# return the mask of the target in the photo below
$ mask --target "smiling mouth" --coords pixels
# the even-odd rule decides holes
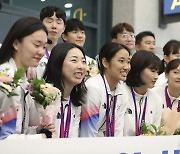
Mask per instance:
[[[81,72],[77,72],[76,74],[75,72],[75,77],[80,78],[84,77],[83,76],[83,73]]]

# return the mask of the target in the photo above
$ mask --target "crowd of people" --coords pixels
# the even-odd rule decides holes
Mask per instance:
[[[97,55],[96,60],[85,55],[83,48],[86,38],[86,32],[85,27],[81,21],[77,19],[70,19],[66,21],[66,15],[63,9],[54,6],[47,6],[40,11],[40,19],[32,17],[24,17],[17,20],[11,28],[4,40],[0,49],[0,139],[22,139],[60,138],[83,137],[109,137],[138,136],[144,134],[142,126],[146,125],[148,130],[153,131],[152,125],[158,129],[164,128],[164,133],[172,132],[168,135],[173,135],[180,127],[180,40],[169,40],[163,48],[164,56],[161,61],[156,52],[156,44],[155,35],[150,31],[143,31],[136,35],[133,27],[127,23],[119,23],[112,27],[110,34],[112,41],[104,44]],[[29,81],[43,78],[46,83],[50,83],[61,91],[61,97],[58,101],[58,109],[52,116],[50,123],[42,122],[42,115],[36,106],[36,102],[27,88]],[[5,82],[3,76],[15,78],[16,71],[22,68],[24,72],[19,84],[14,90],[17,95],[10,96],[5,93],[3,89],[2,83]],[[168,131],[171,129],[167,123],[165,109],[170,109],[177,118],[172,125],[176,125],[175,131]],[[98,70],[94,75],[89,77],[87,73],[87,66],[92,64]],[[64,43],[57,43],[61,37]]]

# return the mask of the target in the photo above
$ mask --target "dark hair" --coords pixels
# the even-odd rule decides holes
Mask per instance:
[[[33,33],[39,30],[42,30],[46,32],[47,35],[48,33],[46,28],[39,19],[32,17],[23,17],[16,21],[9,31],[7,35],[4,40],[0,49],[0,64],[1,64],[7,61],[12,57],[14,57],[15,50],[13,46],[14,41],[19,40],[17,41],[22,42],[24,38],[25,37],[32,34]]]
[[[74,30],[84,30],[85,32],[85,27],[82,22],[78,19],[70,19],[66,21],[66,25],[65,29],[63,33],[66,34],[69,32],[73,31]]]
[[[152,36],[155,40],[155,35],[150,31],[142,31],[144,32],[140,32],[140,33],[136,35],[136,39],[135,44],[140,44],[143,38],[147,36]]]
[[[54,12],[57,18],[61,18],[64,22],[65,25],[66,21],[66,15],[64,11],[64,10],[61,9],[61,8],[54,6],[48,6],[44,8],[43,8],[40,13],[40,20],[43,21],[44,19],[44,18],[48,17],[52,17],[54,14]]]
[[[171,40],[167,42],[163,48],[164,55],[169,56],[172,52],[172,54],[176,54],[179,53],[180,47],[180,41],[175,40]]]
[[[125,45],[113,42],[109,42],[111,43],[107,43],[100,49],[98,63],[98,67],[101,74],[103,74],[105,70],[105,69],[102,63],[102,59],[105,58],[106,58],[107,62],[110,62],[111,60],[119,50],[123,49],[127,50],[127,51],[129,54],[130,56],[130,52],[129,50]]]
[[[85,54],[82,48],[77,45],[70,43],[60,43],[53,47],[50,57],[47,64],[46,69],[44,73],[43,78],[47,81],[45,82],[51,83],[56,87],[62,92],[62,97],[64,94],[64,84],[62,70],[64,60],[70,49],[71,50],[73,48],[77,48],[81,50],[85,58]],[[72,103],[76,106],[81,106],[84,101],[84,97],[86,93],[86,88],[83,80],[81,83],[73,87],[73,89],[70,94]]]
[[[134,34],[134,29],[130,24],[126,23],[118,23],[118,24],[112,27],[111,32],[111,37],[112,39],[117,38],[117,34],[120,33],[121,33],[125,30],[124,29],[130,32],[133,32]]]
[[[180,41],[175,40],[171,40],[169,41],[164,45],[163,49],[164,55],[168,56],[172,53],[173,54],[178,54],[180,50]],[[160,73],[161,73],[165,71],[165,63],[164,58],[161,63],[162,63],[162,67],[160,71]]]
[[[170,61],[167,66],[165,70],[165,74],[166,72],[167,74],[172,70],[177,68],[180,64],[180,59],[175,59],[171,61]]]
[[[155,69],[155,70],[159,70],[161,63],[160,59],[154,54],[151,52],[146,51],[142,50],[137,52],[133,55],[133,56],[130,62],[131,66],[131,68],[127,76],[126,82],[128,86],[133,87],[139,87],[145,84],[144,83],[142,80],[140,75],[142,71],[146,68]]]

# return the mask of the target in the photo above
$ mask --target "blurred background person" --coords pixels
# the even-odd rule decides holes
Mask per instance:
[[[113,26],[110,33],[111,35],[112,42],[120,43],[125,45],[130,49],[132,56],[135,52],[135,34],[134,29],[130,24],[126,23],[118,23],[117,25]]]
[[[136,35],[135,45],[136,47],[136,51],[143,50],[147,51],[151,51],[152,53],[156,54],[156,48],[155,35],[150,31],[143,31]]]
[[[165,84],[167,83],[167,79],[164,70],[165,72],[166,65],[171,61],[174,59],[180,59],[180,41],[176,40],[172,40],[168,41],[164,46],[163,49],[164,55],[164,59],[163,57],[161,68],[159,73],[160,75],[159,74],[158,79],[155,84],[156,86],[158,85]]]

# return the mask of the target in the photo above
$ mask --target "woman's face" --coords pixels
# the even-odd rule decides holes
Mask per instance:
[[[180,51],[179,49],[179,53],[173,54],[172,53],[168,56],[164,55],[164,59],[167,65],[170,61],[171,61],[175,59],[180,59]]]
[[[38,64],[40,60],[44,54],[47,41],[47,35],[43,30],[39,30],[23,38],[22,42],[20,42],[16,40],[13,44],[13,45],[15,49],[15,54],[14,59],[18,68],[25,68],[25,69],[29,67],[36,67]]]
[[[130,57],[128,51],[124,49],[120,49],[109,62],[105,61],[107,62],[103,64],[105,68],[105,70],[104,74],[110,79],[114,81],[119,82],[119,80],[125,81],[128,73],[130,69]]]
[[[77,48],[74,48],[70,49],[64,60],[62,68],[63,80],[65,84],[65,85],[69,85],[74,86],[81,83],[84,77],[85,77],[86,71],[86,67],[87,67],[85,58],[81,50]]]
[[[154,85],[158,77],[158,70],[153,69],[149,68],[145,68],[140,74],[140,76],[142,80],[145,84],[144,86],[148,87],[146,88],[150,88],[154,87]]]
[[[166,76],[168,80],[168,86],[170,86],[176,89],[180,89],[180,64],[178,67],[172,70],[167,74],[166,75]]]

